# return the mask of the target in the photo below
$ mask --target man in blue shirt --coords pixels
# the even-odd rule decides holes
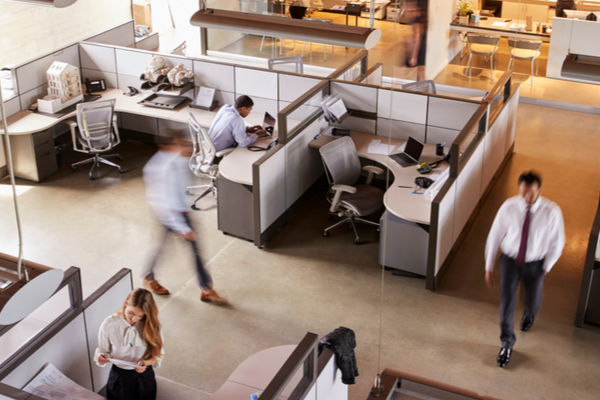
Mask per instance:
[[[219,111],[209,130],[209,135],[212,140],[217,152],[238,145],[241,147],[247,147],[254,143],[260,137],[268,135],[260,125],[252,126],[247,126],[243,119],[249,115],[253,107],[254,103],[250,97],[243,95],[238,97],[234,105],[224,105]]]

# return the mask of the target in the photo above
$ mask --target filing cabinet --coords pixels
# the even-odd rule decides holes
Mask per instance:
[[[58,170],[54,145],[53,129],[52,128],[29,135],[15,135],[10,137],[14,168],[15,177],[39,182]]]

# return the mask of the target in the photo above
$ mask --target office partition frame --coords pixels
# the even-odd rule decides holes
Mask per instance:
[[[426,281],[426,288],[431,291],[435,290],[453,257],[473,223],[480,209],[513,153],[514,143],[511,143],[497,169],[485,188],[482,188],[479,200],[453,243],[449,251],[436,274],[437,257],[438,235],[440,216],[440,204],[452,187],[457,181],[460,175],[489,130],[500,114],[519,91],[519,84],[512,84],[512,71],[506,71],[490,92],[484,97],[483,102],[453,142],[451,147],[450,170],[449,177],[432,202],[431,211],[431,219]],[[461,144],[469,139],[468,144],[464,148],[464,153],[460,154]]]
[[[598,205],[598,206],[589,236],[581,285],[574,326],[583,327],[585,323],[585,316],[587,311],[592,279],[592,275],[596,261],[596,253],[600,232],[600,199]]]

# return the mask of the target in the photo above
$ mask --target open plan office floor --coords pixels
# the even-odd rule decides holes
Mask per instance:
[[[322,236],[322,229],[331,223],[325,218],[327,205],[323,193],[317,193],[291,221],[261,251],[249,242],[221,234],[217,229],[216,201],[210,197],[198,204],[208,210],[191,213],[200,239],[202,255],[212,273],[217,289],[231,300],[232,308],[221,308],[201,303],[188,248],[174,240],[157,271],[158,278],[173,293],[168,297],[157,297],[166,341],[166,358],[158,371],[159,400],[206,399],[221,386],[234,369],[252,353],[274,346],[297,343],[308,330],[323,335],[341,325],[355,329],[360,376],[350,390],[350,400],[365,400],[376,373],[389,366],[505,399],[595,399],[600,389],[597,373],[600,360],[600,328],[588,326],[581,330],[573,325],[588,235],[598,198],[600,175],[598,124],[600,116],[526,105],[520,105],[515,152],[474,223],[436,292],[424,290],[425,280],[393,276],[386,271],[381,362],[378,369],[379,312],[382,271],[377,262],[379,245],[374,229],[360,227],[365,243],[355,247],[350,231],[335,230],[328,239]],[[126,173],[119,175],[112,169],[101,167],[103,178],[89,182],[86,170],[70,171],[69,164],[81,156],[66,151],[59,171],[40,184],[19,180],[23,192],[19,195],[24,230],[25,258],[64,270],[72,265],[82,268],[83,284],[100,285],[122,267],[132,268],[137,277],[153,252],[160,228],[145,201],[141,169],[156,148],[128,140],[118,147]],[[545,195],[560,204],[565,216],[568,242],[563,256],[547,279],[543,311],[530,332],[519,334],[512,362],[506,370],[494,365],[498,347],[498,291],[488,291],[483,284],[483,248],[495,213],[503,201],[516,192],[515,182],[519,173],[534,166],[545,178]],[[0,252],[16,254],[17,241],[7,179],[0,182]]]

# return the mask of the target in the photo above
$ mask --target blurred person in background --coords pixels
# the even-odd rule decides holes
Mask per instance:
[[[426,32],[427,28],[426,21],[426,14],[419,0],[408,0],[403,2],[400,11],[398,22],[402,25],[408,25],[409,27],[405,36],[405,55],[404,64],[401,68],[400,75],[400,79],[406,79],[415,67],[416,69],[416,81],[421,81],[425,79]]]
[[[185,197],[185,193],[190,176],[188,161],[192,151],[191,145],[180,137],[181,133],[177,132],[167,137],[160,137],[163,142],[159,146],[159,151],[151,158],[143,169],[143,173],[148,201],[164,228],[162,237],[156,253],[150,263],[143,278],[143,284],[157,295],[168,295],[169,291],[161,285],[155,278],[154,271],[168,237],[174,234],[186,240],[193,251],[200,288],[200,300],[204,302],[211,302],[215,304],[227,304],[226,300],[217,294],[213,287],[212,280],[202,263],[197,246],[197,239],[191,224]]]

